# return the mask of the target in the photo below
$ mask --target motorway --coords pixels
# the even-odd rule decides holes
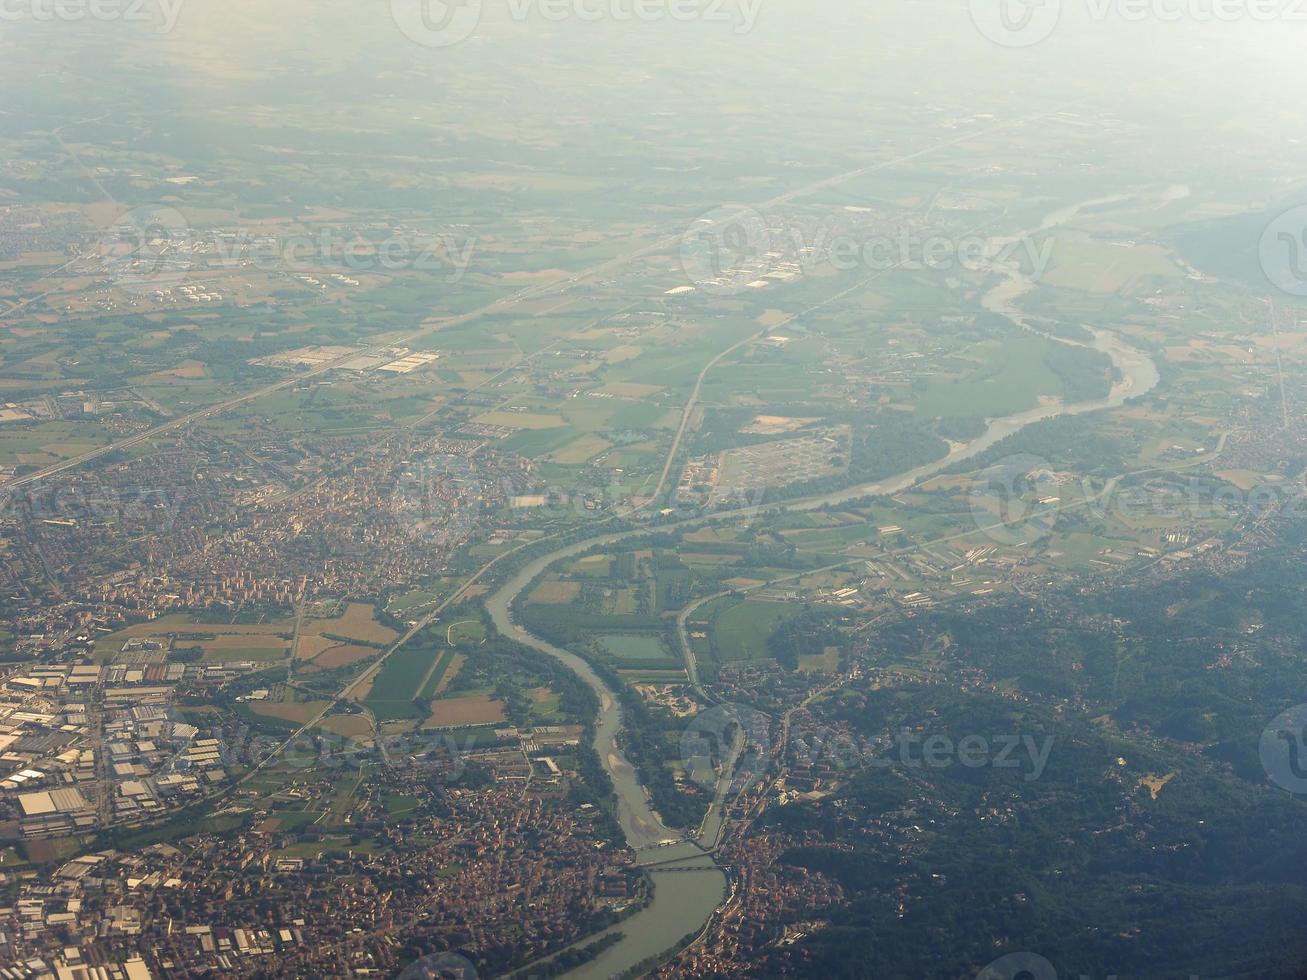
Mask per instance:
[[[622,717],[616,696],[583,659],[529,634],[512,620],[511,603],[542,570],[569,556],[648,532],[639,530],[592,537],[531,561],[486,601],[487,610],[499,631],[564,663],[592,687],[601,705],[596,724],[596,750],[616,789],[619,821],[630,845],[648,861],[654,848],[664,849],[656,861],[679,860],[679,870],[672,879],[660,873],[654,900],[621,927],[625,938],[570,975],[585,980],[611,976],[669,948],[686,935],[697,932],[726,897],[726,876],[702,850],[664,826],[621,748]],[[740,516],[754,516],[783,506],[800,509],[815,508],[877,494],[894,493],[962,459],[978,453],[1029,424],[1057,415],[1113,407],[1152,388],[1158,381],[1151,359],[1102,331],[1094,343],[1113,357],[1124,379],[1106,400],[1074,406],[1043,407],[993,422],[982,438],[937,462],[885,482],[764,508],[724,512],[661,527],[666,530]],[[329,373],[367,351],[362,348],[313,369],[220,402],[139,433],[10,481],[5,489],[21,489],[114,452],[139,446],[153,439]],[[463,325],[560,288],[566,289],[681,241],[677,234],[600,264],[585,272],[522,291],[372,348],[412,343],[432,333]],[[349,699],[375,676],[392,654],[461,598],[497,565],[529,546],[524,545],[496,557],[396,641],[369,669],[342,690],[336,701]],[[671,445],[657,485],[642,507],[658,501],[666,487],[707,374],[730,354],[766,334],[764,329],[744,338],[709,361],[700,372]],[[773,198],[757,207],[773,207],[807,192],[951,147],[991,132],[994,128],[940,143],[904,157],[833,177]],[[1020,292],[1007,282],[992,294],[990,308],[1003,313],[1028,330],[1012,302]],[[325,719],[334,703],[282,742],[282,751]],[[867,285],[864,281],[782,322],[779,327]],[[279,749],[252,768],[240,782],[246,782],[281,754]],[[718,798],[724,811],[723,787],[733,778],[727,765],[719,780]],[[691,655],[686,668],[697,678]],[[671,886],[672,880],[687,882],[685,888]],[[1027,123],[1022,119],[996,128]]]
[[[648,794],[620,747],[622,716],[618,697],[582,658],[528,632],[513,620],[512,605],[540,574],[555,564],[595,548],[607,548],[649,532],[645,529],[594,536],[535,559],[484,601],[487,611],[499,632],[559,660],[594,689],[601,706],[596,724],[595,747],[613,782],[619,823],[640,864],[668,864],[705,873],[668,878],[662,870],[650,870],[656,884],[653,901],[619,927],[583,940],[586,945],[609,933],[622,932],[622,939],[567,976],[580,980],[606,980],[668,950],[687,935],[698,935],[730,896],[724,872],[698,844],[706,838],[718,849],[725,830],[726,796],[735,777],[734,764],[742,748],[740,733],[719,776],[714,801],[695,837],[675,845],[678,835],[667,828],[651,806]],[[965,459],[971,458],[1032,424],[1055,417],[1114,408],[1153,389],[1161,380],[1152,358],[1106,331],[1095,332],[1093,346],[1110,356],[1121,378],[1105,398],[1072,404],[1059,401],[989,422],[985,433],[971,443],[955,447],[944,457],[886,480],[808,498],[719,513],[658,526],[661,533],[734,518],[751,518],[781,509],[811,510],[872,496],[896,494]],[[1029,283],[1014,267],[986,297],[986,308],[1010,317],[1021,329],[1029,329],[1015,303]],[[687,671],[699,691],[697,664],[684,629],[692,608],[677,619]],[[910,550],[971,536],[986,528],[978,527],[904,549]],[[786,713],[783,730],[788,739],[790,711]],[[1113,480],[1101,493],[1110,494],[1117,483]],[[698,888],[671,886],[684,881]],[[1087,506],[1089,499],[1065,507]],[[800,575],[783,576],[767,585]]]
[[[491,314],[506,311],[522,302],[572,287],[619,270],[639,259],[680,245],[684,232],[665,236],[573,274],[528,287],[473,310],[369,348],[362,348],[341,358],[273,384],[227,399],[124,439],[118,440],[0,485],[0,489],[10,490],[24,488],[118,450],[133,448],[162,435],[198,421],[218,416],[239,406],[331,372],[352,359],[390,346],[411,344],[436,331],[464,325]],[[933,143],[918,150],[812,182],[752,205],[727,208],[707,224],[707,228],[729,225],[732,221],[760,210],[773,209],[812,192],[908,164],[940,152],[1053,117],[1078,103],[1070,102],[1048,110],[999,123]],[[0,313],[2,320],[42,297],[34,297]],[[88,170],[88,176],[99,186],[98,180]],[[667,481],[666,469],[659,488]],[[117,202],[101,188],[110,202]],[[712,366],[707,365],[699,382]]]

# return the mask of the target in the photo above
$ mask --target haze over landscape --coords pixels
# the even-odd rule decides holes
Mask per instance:
[[[1295,0],[283,0],[0,0],[0,977],[70,980],[365,977],[774,978],[1307,978],[1307,168],[1307,5]]]

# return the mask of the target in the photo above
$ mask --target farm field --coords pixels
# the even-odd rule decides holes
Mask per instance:
[[[364,643],[384,646],[394,642],[398,635],[394,630],[376,621],[374,607],[369,603],[351,602],[340,615],[332,618],[310,620],[304,624],[303,634],[307,636],[317,634],[327,636],[344,637]]]
[[[130,640],[154,641],[174,650],[199,647],[202,651],[202,658],[205,663],[236,661],[274,662],[289,657],[293,620],[278,620],[261,624],[236,624],[200,621],[189,615],[173,614],[150,622],[133,625],[96,641],[96,659],[103,663],[130,662],[136,659],[131,653],[123,653],[122,648]]]
[[[457,656],[451,651],[445,651],[440,653],[423,682],[417,697],[421,700],[427,700],[435,696],[447,682],[444,679]]]
[[[351,665],[377,656],[380,652],[374,648],[348,644],[339,644],[329,648],[322,653],[313,658],[307,671],[334,669]]]
[[[1131,286],[1144,277],[1178,277],[1181,273],[1177,266],[1159,249],[1083,239],[1071,239],[1058,242],[1047,278],[1050,285],[1099,293],[1116,293]]]
[[[248,662],[271,663],[287,659],[289,655],[289,642],[254,646],[248,645],[248,639],[240,637],[220,637],[214,641],[201,641],[196,644],[204,649],[202,663]]]
[[[318,635],[301,635],[296,646],[295,655],[296,660],[313,660],[332,647],[339,645],[338,641]]]
[[[933,379],[928,383],[924,392],[913,400],[916,411],[926,415],[995,417],[1034,407],[1041,395],[1059,395],[1062,390],[1061,381],[1043,362],[1052,342],[1040,337],[1026,335],[1014,338],[1006,343],[988,342],[977,345],[962,354],[973,365],[959,377]]]
[[[657,666],[665,662],[669,665],[674,665],[676,659],[659,636],[634,633],[610,633],[599,635],[597,638],[602,647],[622,664],[630,666]]]
[[[323,719],[316,727],[340,736],[355,738],[369,734],[372,730],[368,719],[363,714],[336,714]]]
[[[725,16],[554,18],[548,10],[475,11],[471,34],[441,50],[427,0],[394,0],[370,17],[347,5],[196,4],[162,30],[5,30],[0,223],[0,646],[10,791],[0,795],[0,906],[22,912],[0,943],[13,962],[112,972],[130,957],[177,976],[412,972],[447,950],[478,974],[975,977],[1024,956],[1051,975],[1286,977],[1306,964],[1307,877],[1292,870],[1307,819],[1280,755],[1302,722],[1307,536],[1307,145],[1292,82],[1301,46],[1281,24],[1134,24],[1043,10],[1050,36],[1010,36],[1008,0],[944,4],[726,4]]]
[[[435,700],[431,705],[431,716],[422,726],[424,730],[498,724],[506,720],[503,703],[489,696],[483,695],[470,695],[461,697]]]
[[[752,600],[745,600],[723,607],[713,621],[711,632],[717,657],[722,662],[767,658],[766,642],[771,633],[787,619],[797,616],[803,608],[795,604]]]
[[[584,463],[612,447],[610,443],[596,435],[584,435],[551,454],[552,461],[561,465],[576,465]]]
[[[569,582],[554,580],[547,580],[539,585],[528,597],[528,601],[533,603],[553,605],[558,604],[567,604],[576,600],[581,595],[581,584],[576,582]]]
[[[411,720],[423,717],[423,713],[415,701],[425,680],[435,663],[439,652],[435,647],[421,645],[415,642],[396,652],[386,663],[374,680],[371,688],[363,702],[381,722]]]
[[[302,725],[312,720],[328,703],[324,701],[311,701],[307,702],[283,702],[279,703],[265,702],[253,702],[250,707],[251,711],[258,715]]]
[[[834,674],[839,668],[839,649],[835,647],[829,647],[821,654],[809,655],[798,658],[798,671],[806,673],[817,673]]]
[[[451,646],[478,644],[486,640],[486,630],[483,622],[479,618],[452,623],[447,626],[445,630],[446,643]]]
[[[567,421],[560,416],[525,412],[493,411],[477,417],[474,421],[479,424],[533,431],[566,427]]]

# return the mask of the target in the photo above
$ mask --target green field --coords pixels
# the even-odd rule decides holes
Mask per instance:
[[[1158,250],[1135,248],[1123,248],[1108,242],[1068,237],[1058,241],[1052,255],[1052,264],[1046,278],[1049,285],[1098,293],[1113,293],[1125,289],[1143,277],[1175,277],[1181,274],[1177,266]]]
[[[431,672],[418,697],[422,700],[430,699],[435,696],[437,688],[450,666],[455,656],[454,651],[445,651],[440,654],[440,658]]]
[[[634,633],[613,633],[601,635],[597,638],[604,650],[624,665],[656,666],[665,663],[671,665],[675,663],[675,658],[660,638],[654,635]]]
[[[786,620],[802,613],[802,606],[789,603],[746,600],[725,608],[717,615],[712,627],[712,634],[718,658],[721,662],[767,658],[766,642],[771,633]]]
[[[817,551],[841,551],[852,543],[866,541],[877,536],[877,530],[866,523],[865,524],[828,528],[817,528],[807,531],[792,532],[785,535],[786,539],[802,549]]]
[[[446,641],[450,646],[465,645],[473,645],[481,643],[486,639],[486,632],[485,625],[479,620],[469,620],[453,623],[446,627]]]
[[[277,832],[284,833],[300,830],[315,823],[320,817],[319,811],[305,810],[275,811],[272,817],[278,821]]]
[[[918,412],[927,416],[978,416],[993,417],[1010,414],[1034,406],[1040,394],[1056,395],[1062,392],[1061,380],[1043,363],[1050,341],[1028,335],[1011,337],[1002,343],[988,341],[974,346],[965,352],[965,357],[977,363],[960,378],[940,378],[930,380],[923,394],[915,401]]]
[[[531,457],[543,456],[560,449],[578,437],[581,433],[575,428],[569,426],[554,429],[530,430],[523,430],[503,441],[502,446],[505,450]]]
[[[392,598],[388,607],[388,611],[397,616],[401,616],[413,609],[431,604],[448,593],[444,590],[422,589],[416,589],[410,592]]]
[[[416,810],[420,802],[417,797],[399,793],[384,793],[383,798],[383,804],[388,816],[395,816],[410,813]]]
[[[414,645],[404,647],[390,658],[377,676],[367,697],[363,703],[382,721],[419,719],[424,715],[415,702],[421,688],[438,655],[437,649],[433,647]]]

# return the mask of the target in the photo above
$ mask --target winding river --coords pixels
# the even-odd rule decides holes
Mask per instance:
[[[637,853],[637,863],[659,865],[650,871],[655,890],[651,903],[608,932],[621,932],[622,938],[586,964],[566,974],[576,980],[604,980],[624,974],[642,962],[668,951],[686,936],[699,933],[728,895],[727,875],[698,844],[665,827],[617,742],[624,722],[616,695],[582,658],[532,635],[512,620],[511,607],[515,599],[549,566],[597,547],[606,547],[650,533],[649,528],[597,536],[565,547],[532,561],[486,600],[487,611],[501,633],[557,659],[581,677],[595,691],[600,703],[594,745],[614,785],[619,823],[629,846]],[[1160,382],[1158,369],[1150,357],[1107,330],[1097,330],[1090,345],[1111,357],[1119,375],[1107,398],[1067,405],[1059,399],[1046,399],[1033,409],[992,420],[983,434],[971,442],[955,446],[947,456],[883,481],[812,497],[764,506],[762,510],[810,510],[872,496],[897,494],[958,462],[978,455],[1001,440],[1040,420],[1119,407],[1128,399],[1147,393]],[[1007,317],[1021,329],[1045,335],[1030,324],[1016,302],[1035,286],[1018,268],[1000,267],[1003,279],[982,298],[985,310]],[[699,832],[699,839],[715,842],[723,820],[720,790],[717,800]],[[657,528],[661,531],[730,519],[734,512],[722,512]],[[1064,209],[1045,219],[1040,231],[1062,223],[1096,201]],[[587,937],[581,945],[592,943],[608,933]],[[738,512],[738,516],[757,516],[758,509]],[[529,976],[529,966],[518,975]]]

